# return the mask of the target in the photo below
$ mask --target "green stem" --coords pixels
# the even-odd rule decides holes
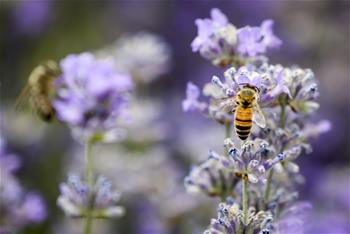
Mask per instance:
[[[83,234],[89,234],[91,233],[92,225],[92,221],[93,199],[93,192],[92,194],[93,186],[93,168],[92,149],[92,145],[93,145],[91,141],[87,141],[85,145],[85,163],[86,169],[85,167],[86,178],[88,186],[89,196],[89,205],[86,216],[87,216],[85,221],[84,230]]]
[[[223,204],[226,200],[226,195],[224,194],[223,194],[220,196],[220,200]]]
[[[268,175],[266,187],[264,195],[264,200],[265,204],[267,204],[270,194],[271,185],[273,174],[273,169],[271,168]]]
[[[285,105],[283,102],[281,105],[281,113],[278,125],[279,128],[282,128],[284,125],[286,118]]]
[[[243,178],[242,187],[242,198],[243,216],[243,221],[244,225],[247,225],[248,221],[248,190],[249,182],[247,178]]]

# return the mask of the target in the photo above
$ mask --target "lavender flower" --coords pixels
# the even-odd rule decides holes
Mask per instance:
[[[285,159],[285,154],[280,154],[276,155],[274,148],[269,146],[268,142],[260,139],[256,139],[253,141],[245,141],[241,148],[233,147],[231,142],[226,143],[230,146],[229,153],[229,159],[225,158],[224,164],[229,168],[235,168],[236,173],[240,174],[243,178],[247,178],[251,183],[266,182],[266,172],[270,169],[276,164]]]
[[[231,64],[240,65],[250,62],[259,61],[264,58],[257,56],[266,53],[268,48],[278,48],[281,44],[281,40],[274,35],[272,30],[273,22],[272,20],[265,20],[260,27],[252,27],[248,26],[238,29],[228,21],[227,17],[218,9],[215,8],[211,10],[211,19],[197,19],[195,22],[198,29],[198,34],[191,44],[193,52],[199,52],[202,57],[211,61],[215,65],[225,67]]]
[[[6,149],[5,144],[6,144],[4,139],[0,136],[0,164],[1,172],[7,174],[15,172],[20,166],[21,163],[17,156],[13,154],[7,152]]]
[[[274,35],[273,30],[272,28],[274,23],[273,20],[269,19],[270,20],[264,20],[261,25],[261,29],[263,36],[262,43],[268,48],[278,48],[281,46],[282,42],[278,37]]]
[[[265,20],[260,27],[247,26],[239,29],[235,33],[236,41],[230,45],[229,53],[224,54],[222,50],[218,50],[223,44],[224,39],[217,40],[218,31],[230,24],[225,16],[217,10],[212,14],[212,19],[199,20],[197,23],[199,30],[198,36],[192,44],[195,51],[199,51],[203,57],[211,60],[215,65],[233,65],[225,72],[223,81],[217,76],[212,76],[212,81],[204,86],[202,94],[209,97],[209,102],[199,102],[199,88],[190,84],[187,88],[187,97],[183,104],[184,111],[196,110],[208,117],[217,121],[226,127],[225,133],[226,137],[230,136],[229,130],[235,118],[236,96],[241,89],[248,86],[256,89],[258,96],[257,101],[266,120],[266,126],[262,128],[257,128],[254,123],[249,140],[241,141],[235,138],[227,138],[223,144],[228,156],[221,156],[212,151],[210,158],[204,163],[193,169],[186,179],[185,184],[189,191],[201,191],[209,194],[220,195],[225,198],[229,195],[235,196],[235,203],[228,202],[220,204],[218,218],[212,220],[210,228],[204,233],[302,233],[306,223],[305,211],[310,210],[310,204],[306,202],[295,202],[296,197],[295,185],[303,180],[299,172],[299,167],[295,161],[300,155],[310,153],[312,149],[308,141],[312,137],[329,130],[330,126],[329,122],[323,121],[316,124],[307,122],[310,115],[318,109],[319,105],[316,100],[318,96],[317,85],[313,72],[309,69],[302,69],[298,67],[284,67],[280,64],[270,65],[264,55],[269,48],[278,48],[282,43],[280,39],[275,36],[272,29],[273,20]],[[217,181],[223,181],[219,184],[227,186],[226,177],[220,174],[242,178],[240,186],[230,186],[228,192],[217,186]],[[255,116],[253,107],[253,122]],[[217,57],[221,63],[216,62]]]
[[[68,178],[67,183],[62,183],[60,186],[61,195],[59,197],[57,201],[58,206],[60,206],[67,215],[73,217],[86,217],[88,210],[92,208],[92,217],[99,218],[121,217],[124,213],[124,208],[116,205],[120,198],[120,193],[112,191],[112,186],[110,182],[106,178],[102,176],[98,177],[92,189],[89,189],[85,181],[82,181],[80,177],[76,175],[72,174]]]
[[[242,87],[249,86],[256,87],[259,91],[259,105],[265,110],[270,113],[276,113],[276,111],[270,112],[268,108],[273,108],[280,105],[281,101],[295,112],[299,112],[304,115],[310,114],[318,108],[318,104],[314,101],[318,94],[317,89],[317,84],[314,78],[312,71],[308,69],[292,68],[286,68],[280,65],[270,65],[265,63],[260,66],[250,65],[240,67],[236,70],[233,66],[224,72],[224,82],[217,76],[212,76],[212,82],[205,85],[202,92],[204,96],[208,96],[210,98],[209,102],[203,102],[199,101],[199,88],[190,82],[187,87],[187,96],[183,103],[183,111],[199,111],[204,115],[221,123],[231,123],[234,121],[233,110],[235,105],[234,98],[237,93]],[[223,108],[224,104],[230,108]],[[225,102],[221,101],[224,99],[229,99]],[[299,117],[297,114],[293,117]],[[295,119],[292,121],[300,121]],[[278,119],[275,123],[279,123]]]
[[[278,48],[282,44],[281,40],[274,35],[272,28],[273,24],[273,20],[266,20],[262,22],[261,27],[253,27],[247,26],[238,30],[237,37],[238,35],[238,50],[241,56],[254,56],[265,53],[268,48]]]
[[[206,107],[206,104],[202,102],[199,102],[198,99],[200,95],[200,91],[198,87],[191,82],[190,81],[187,85],[186,94],[186,98],[182,103],[182,108],[185,112],[197,110],[202,111],[204,111]]]
[[[250,67],[243,66],[237,70],[233,67],[225,71],[224,74],[225,79],[223,83],[218,76],[212,76],[212,82],[205,85],[202,92],[204,96],[208,96],[210,99],[209,103],[199,101],[199,89],[191,83],[188,84],[187,89],[187,96],[183,103],[183,111],[195,110],[200,112],[210,118],[214,119],[220,123],[233,123],[234,120],[233,111],[235,103],[233,98],[241,88],[247,85],[255,87],[260,90],[259,94],[260,100],[263,100],[266,104],[262,103],[261,105],[267,105],[271,100],[271,91],[277,85],[267,73]],[[223,108],[223,104],[226,104],[229,108]],[[223,99],[227,99],[226,102],[222,102]]]
[[[26,193],[13,173],[19,168],[20,162],[18,158],[15,155],[7,153],[4,139],[0,136],[0,170],[1,174],[0,187],[0,210],[1,216],[0,233],[4,233],[16,231],[29,224],[42,222],[47,217],[46,209],[43,200],[39,194],[34,192],[30,192]]]
[[[2,216],[1,218],[2,220],[0,227],[0,233],[4,233],[11,232],[18,230],[29,224],[39,223],[45,220],[47,216],[46,208],[42,199],[40,195],[36,193],[32,192],[26,194],[22,192],[21,188],[17,188],[21,191],[15,191],[17,193],[7,194],[9,186],[14,186],[7,183],[12,183],[15,178],[11,178],[7,177],[5,183],[1,183],[0,188],[0,198],[1,202],[0,209]],[[18,184],[15,186],[19,186]]]
[[[220,10],[215,8],[211,10],[211,19],[197,19],[195,22],[197,26],[198,30],[198,35],[193,41],[191,45],[192,47],[192,51],[195,52],[199,51],[202,56],[207,59],[212,61],[216,65],[225,66],[230,63],[232,58],[234,55],[234,48],[236,44],[237,40],[236,29],[233,25],[229,23],[227,18]]]
[[[270,65],[266,63],[257,69],[260,71],[266,73],[266,76],[271,77],[270,82],[272,82],[269,95],[271,99],[278,97],[283,93],[287,94],[288,98],[284,101],[292,108],[293,111],[298,112],[302,114],[310,114],[317,110],[319,106],[317,102],[315,101],[318,96],[318,91],[317,82],[314,76],[314,73],[309,69],[302,69],[298,67],[284,67],[278,64],[276,65]]]
[[[217,219],[212,219],[209,229],[205,230],[203,234],[232,234],[241,233],[246,227],[246,230],[250,230],[251,233],[260,233],[260,231],[265,230],[268,225],[272,220],[272,216],[270,212],[260,211],[256,211],[255,207],[250,207],[248,212],[249,216],[248,223],[246,224],[243,223],[243,212],[240,208],[239,204],[235,203],[220,203],[218,209],[218,215]]]
[[[238,30],[238,40],[239,44],[238,49],[239,53],[243,56],[255,56],[259,54],[263,53],[267,50],[262,42],[263,36],[261,29],[261,28],[257,27],[253,27],[247,26],[243,28]]]
[[[85,140],[89,140],[110,142],[122,138],[124,133],[120,126],[129,120],[127,112],[128,97],[128,93],[132,88],[132,82],[130,76],[117,72],[111,63],[107,61],[100,61],[95,59],[91,53],[83,53],[78,55],[70,55],[63,59],[60,64],[62,71],[62,75],[57,82],[56,86],[57,92],[57,96],[53,104],[57,113],[57,118],[66,123],[73,129],[73,134]]]
[[[218,196],[224,198],[235,195],[233,191],[235,186],[240,180],[235,174],[235,170],[229,170],[223,162],[225,162],[225,157],[220,155],[213,151],[209,151],[209,158],[204,162],[198,166],[194,167],[190,172],[189,176],[185,177],[185,186],[187,191],[191,193],[203,193],[209,196]]]
[[[23,199],[23,203],[14,211],[15,216],[18,218],[16,222],[22,222],[21,226],[22,225],[28,222],[38,223],[44,221],[47,215],[47,214],[45,206],[42,198],[39,194],[32,192],[29,193],[27,193]]]

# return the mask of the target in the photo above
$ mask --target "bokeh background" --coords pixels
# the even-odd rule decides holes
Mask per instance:
[[[216,201],[186,194],[183,181],[191,165],[205,159],[208,148],[220,148],[224,133],[221,127],[199,115],[181,113],[181,101],[185,95],[185,85],[190,80],[200,85],[209,81],[213,74],[221,75],[222,71],[191,51],[190,44],[197,32],[194,23],[195,18],[207,18],[212,7],[220,8],[237,27],[248,25],[260,25],[261,21],[269,18],[275,20],[275,33],[284,41],[281,49],[270,54],[270,62],[312,68],[319,82],[321,108],[314,120],[327,119],[332,123],[332,130],[313,141],[314,153],[298,159],[306,182],[300,188],[301,199],[311,200],[314,207],[313,222],[317,223],[311,233],[350,233],[350,228],[349,119],[349,71],[350,1],[293,1],[174,1],[148,0],[130,1],[72,1],[0,0],[0,26],[2,34],[0,38],[1,100],[1,133],[6,140],[8,148],[20,157],[22,164],[16,175],[26,189],[38,191],[44,198],[48,216],[43,223],[26,226],[20,233],[79,233],[81,227],[79,220],[69,221],[55,204],[59,194],[58,185],[65,180],[68,172],[82,170],[82,147],[71,138],[69,130],[61,123],[48,124],[41,122],[30,110],[18,112],[12,106],[27,81],[28,75],[35,66],[46,59],[60,60],[68,54],[99,50],[125,34],[147,31],[160,35],[170,46],[172,51],[171,68],[168,73],[153,82],[140,87],[139,100],[135,105],[136,121],[127,140],[118,145],[96,150],[97,170],[113,178],[114,185],[125,194],[121,202],[128,210],[125,217],[117,220],[97,222],[94,228],[99,233],[197,233],[206,228],[211,217],[216,217]]]

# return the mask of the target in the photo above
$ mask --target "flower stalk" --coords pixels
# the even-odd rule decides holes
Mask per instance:
[[[248,223],[248,189],[249,183],[248,178],[244,177],[243,176],[242,187],[242,199],[243,217],[243,222],[246,227]]]
[[[89,139],[85,144],[85,165],[86,169],[85,170],[88,188],[90,192],[88,196],[89,196],[89,206],[86,213],[86,218],[84,228],[84,234],[89,234],[91,233],[92,225],[92,218],[93,220],[92,213],[93,209],[94,201],[93,195],[91,191],[93,191],[93,183],[94,185],[93,178],[93,166],[92,149],[93,143]]]
[[[288,175],[298,175],[300,167],[294,162],[300,155],[311,152],[311,147],[307,140],[314,135],[313,131],[318,134],[322,132],[322,128],[310,130],[313,125],[307,121],[312,113],[318,109],[319,105],[316,100],[318,96],[317,85],[313,72],[309,69],[304,69],[297,67],[285,67],[279,64],[270,64],[268,59],[265,55],[268,49],[280,47],[282,41],[273,34],[273,20],[264,20],[260,26],[246,26],[242,28],[236,28],[219,9],[212,9],[210,18],[195,20],[199,34],[193,41],[191,46],[194,52],[199,52],[204,58],[221,67],[233,65],[224,72],[224,80],[217,76],[213,76],[210,83],[206,83],[201,94],[210,98],[209,102],[200,100],[200,88],[192,83],[188,83],[186,91],[186,98],[182,103],[184,112],[196,111],[224,125],[225,130],[224,154],[220,155],[211,149],[207,160],[191,170],[190,174],[185,180],[186,189],[190,192],[201,192],[211,196],[220,196],[222,201],[219,205],[217,218],[212,220],[209,228],[203,232],[206,234],[223,233],[251,234],[256,233],[270,233],[274,230],[285,233],[282,229],[289,222],[288,218],[293,218],[293,223],[300,223],[300,229],[304,228],[305,221],[302,216],[295,217],[288,213],[290,209],[294,209],[293,203],[297,196],[292,186],[284,186],[283,180],[289,181]],[[243,101],[238,105],[247,105],[255,100],[262,109],[261,114],[253,115],[252,119],[247,118],[250,114],[246,113],[244,118],[240,119],[241,124],[235,130],[249,135],[249,139],[245,139],[241,144],[236,144],[239,139],[231,139],[231,129],[235,119],[234,111],[236,97]],[[250,91],[245,95],[241,95],[242,88],[254,88],[256,95],[253,99]],[[236,191],[241,195],[240,199],[229,199]],[[224,185],[234,185],[226,187],[220,186],[219,181],[225,181]],[[296,226],[293,233],[303,233]],[[241,180],[241,188],[236,187]]]
[[[267,182],[265,191],[264,195],[264,199],[266,205],[267,204],[269,199],[271,187],[271,184],[273,176],[273,169],[271,169],[268,174]]]

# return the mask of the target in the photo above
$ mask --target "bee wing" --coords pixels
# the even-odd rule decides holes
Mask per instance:
[[[219,100],[218,103],[218,109],[224,112],[229,113],[233,113],[235,111],[236,107],[236,103],[235,98],[229,97],[231,98],[224,98]]]
[[[253,120],[259,127],[264,128],[266,127],[266,121],[263,113],[260,108],[258,104],[257,103],[253,105]]]
[[[14,109],[17,111],[21,109],[29,103],[30,97],[30,92],[31,92],[29,84],[27,84],[22,90],[18,97],[17,97],[14,105]]]

